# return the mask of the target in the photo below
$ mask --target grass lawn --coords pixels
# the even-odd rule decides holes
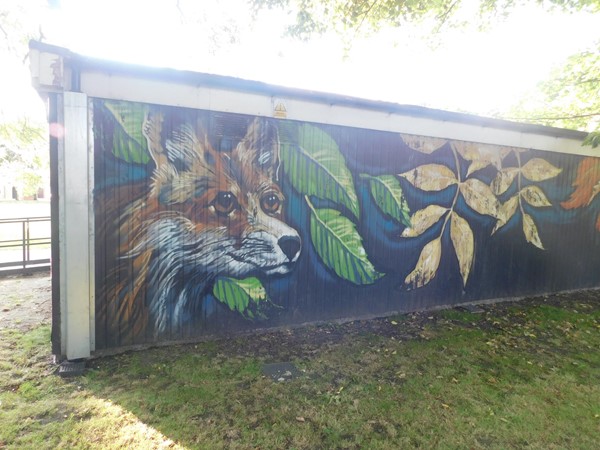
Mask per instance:
[[[336,448],[394,449],[398,448],[597,449],[600,431],[600,292],[593,291],[486,306],[483,314],[472,314],[455,310],[399,316],[379,320],[304,328],[192,345],[169,347],[92,360],[84,376],[64,380],[55,375],[49,354],[49,327],[43,325],[24,334],[15,330],[3,330],[0,343],[0,448],[220,448],[303,449]],[[263,362],[292,361],[303,375],[290,381],[278,382],[261,374]]]

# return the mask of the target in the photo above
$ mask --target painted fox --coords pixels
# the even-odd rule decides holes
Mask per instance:
[[[199,305],[218,275],[235,277],[283,275],[291,271],[301,252],[301,242],[298,232],[285,222],[283,216],[284,195],[277,182],[279,142],[276,127],[267,120],[257,118],[248,125],[245,137],[229,152],[216,150],[211,146],[202,120],[186,121],[174,127],[166,125],[165,114],[157,110],[146,115],[142,132],[155,167],[150,183],[138,189],[127,187],[136,199],[120,209],[116,226],[119,264],[106,295],[107,313],[118,321],[107,326],[116,329],[126,341],[140,335],[159,335],[180,329],[182,323],[199,310]]]

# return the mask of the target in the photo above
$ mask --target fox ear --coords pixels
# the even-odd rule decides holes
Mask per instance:
[[[150,155],[158,169],[168,164],[168,159],[161,142],[162,136],[161,137],[164,119],[162,112],[158,111],[152,111],[147,113],[142,127],[142,134],[146,139]]]
[[[257,117],[249,125],[245,136],[236,147],[233,151],[232,155],[234,159],[238,160],[241,166],[251,165],[256,168],[264,172],[271,178],[276,178],[279,161],[279,139],[277,129],[273,123],[267,119]]]
[[[179,172],[207,170],[214,164],[215,152],[212,148],[200,120],[195,127],[188,121],[179,124],[172,129],[163,130],[165,120],[162,112],[158,110],[148,113],[145,119],[142,132],[147,141],[149,153],[154,161],[157,170],[165,170],[169,172],[173,169]],[[169,122],[170,127],[173,127],[173,123]]]

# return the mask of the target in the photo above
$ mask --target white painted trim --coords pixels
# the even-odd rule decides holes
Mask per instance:
[[[59,151],[59,222],[61,293],[61,343],[64,356],[68,359],[86,358],[90,356],[90,288],[90,263],[91,259],[89,242],[90,222],[88,144],[88,103],[86,94],[66,92],[63,95],[63,117],[64,135]]]
[[[95,351],[95,219],[94,196],[95,183],[94,172],[94,145],[93,122],[93,100],[88,98],[88,109],[87,148],[88,152],[87,157],[88,169],[87,173],[88,187],[88,242],[89,264],[89,318],[90,340],[90,351]]]
[[[499,128],[485,127],[480,125],[420,117],[389,112],[378,111],[326,103],[277,96],[277,100],[284,100],[287,111],[287,118],[293,120],[346,126],[489,144],[589,156],[597,156],[597,152],[589,147],[582,147],[581,140]],[[198,86],[120,75],[114,75],[98,72],[86,72],[81,74],[81,88],[88,96],[224,112],[228,112],[269,117],[273,116],[273,97],[254,93]]]
[[[65,143],[64,139],[58,139],[57,160],[58,194],[59,203],[58,212],[58,224],[59,267],[60,315],[60,356],[66,355],[67,331],[67,322],[65,319],[67,308],[67,297],[65,294],[67,287],[67,262],[66,257],[67,253],[66,242],[66,204],[63,199],[66,199],[65,174]],[[62,95],[57,95],[57,120],[59,124],[64,124],[64,104]]]
[[[68,86],[75,80],[81,91],[91,97],[122,100],[269,117],[282,116],[274,110],[275,100],[285,105],[285,116],[291,120],[337,125],[441,138],[586,156],[598,156],[596,151],[589,146],[581,146],[582,138],[566,135],[558,136],[529,129],[522,129],[516,123],[513,129],[493,122],[475,123],[452,118],[452,114],[431,110],[438,117],[427,117],[427,112],[418,114],[410,110],[398,112],[390,103],[391,111],[347,104],[352,99],[326,94],[313,94],[304,91],[273,87],[271,96],[269,86],[258,83],[201,74],[196,82],[189,72],[168,71],[169,80],[151,76],[123,73],[128,67],[122,64],[115,72],[113,63],[99,61],[91,64],[77,64],[78,56],[65,49],[50,46],[41,50],[34,47],[30,52],[32,80],[39,91],[53,91],[68,90]],[[211,79],[224,85],[219,87],[209,87],[205,84]],[[249,86],[254,83],[267,92],[255,92]],[[177,81],[177,74],[181,74],[183,81]],[[71,69],[71,61],[78,70]],[[376,105],[380,102],[366,102]],[[379,106],[385,108],[385,102]]]

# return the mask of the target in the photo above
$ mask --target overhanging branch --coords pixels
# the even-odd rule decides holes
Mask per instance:
[[[585,118],[597,116],[600,116],[600,112],[593,112],[595,113],[584,114],[580,114],[561,116],[531,116],[503,117],[508,120],[565,120],[572,119]]]

